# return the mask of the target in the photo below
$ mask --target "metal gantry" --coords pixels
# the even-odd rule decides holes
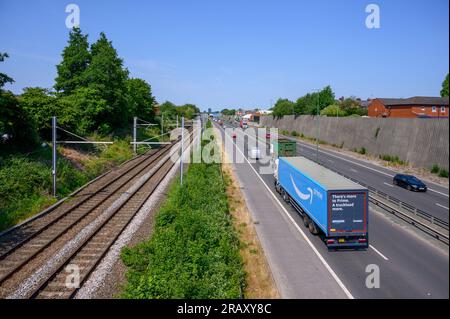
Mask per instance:
[[[133,146],[133,151],[135,155],[137,151],[137,145],[150,145],[157,144],[161,145],[166,144],[170,144],[170,142],[165,142],[155,141],[151,142],[150,140],[170,134],[170,132],[165,133],[162,131],[161,130],[161,134],[157,136],[151,137],[142,141],[137,141],[137,130],[139,126],[145,126],[143,127],[154,126],[158,126],[158,124],[148,122],[137,117],[133,117],[133,140],[134,141],[130,142]],[[142,123],[138,123],[138,121],[144,122]],[[162,126],[161,129],[162,130]]]
[[[133,151],[135,155],[137,152],[137,145],[143,144],[147,145],[152,144],[161,144],[163,143],[153,142],[146,142],[152,138],[139,142],[137,140],[137,128],[140,126],[146,127],[153,126],[157,126],[158,124],[151,123],[144,120],[140,119],[137,117],[133,117],[133,142],[130,143],[133,145]],[[138,121],[144,122],[142,123],[138,123]]]

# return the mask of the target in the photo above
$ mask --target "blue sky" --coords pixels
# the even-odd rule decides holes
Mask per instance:
[[[195,103],[203,109],[220,109],[226,107],[267,107],[279,97],[295,99],[312,90],[331,85],[337,96],[380,97],[439,96],[442,81],[449,70],[449,2],[445,0],[392,0],[380,1],[344,0],[290,1],[238,0],[100,1],[51,1],[0,0],[0,52],[8,52],[11,58],[0,64],[0,70],[14,78],[16,82],[6,87],[18,94],[27,86],[52,87],[56,73],[55,65],[60,61],[62,48],[66,45],[69,31],[65,25],[67,4],[74,3],[79,5],[82,31],[88,34],[91,44],[103,30],[120,54],[133,77],[141,77],[149,82],[158,101],[170,100],[176,103]],[[381,29],[368,29],[365,25],[366,16],[365,7],[371,3],[379,4],[381,14]]]

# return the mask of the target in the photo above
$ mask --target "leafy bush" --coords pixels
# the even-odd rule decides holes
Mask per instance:
[[[342,116],[346,116],[347,115],[346,111],[342,110],[339,106],[340,105],[329,105],[322,110],[320,114],[323,116],[332,117]]]
[[[29,158],[16,156],[5,159],[0,168],[0,198],[3,198],[0,202],[0,230],[8,228],[40,211],[43,208],[56,201],[51,195],[52,183],[51,162],[44,160],[34,160]],[[57,191],[61,196],[65,196],[88,181],[88,178],[75,168],[67,161],[63,159],[59,159],[57,163]]]
[[[396,164],[402,165],[406,165],[407,163],[407,162],[402,160],[397,156],[390,155],[386,154],[381,154],[383,155],[379,155],[379,158],[386,161]]]
[[[437,164],[433,164],[432,168],[431,169],[431,173],[437,174],[438,172],[439,174],[440,168]]]
[[[299,136],[299,135],[294,129],[291,133],[292,136],[295,137]]]
[[[444,169],[440,169],[439,174],[440,177],[447,178],[449,177],[449,175],[448,171]]]
[[[166,202],[157,215],[154,233],[149,240],[133,248],[125,248],[122,252],[122,259],[128,268],[127,275],[128,282],[125,287],[122,296],[126,298],[240,298],[240,286],[244,279],[241,258],[239,254],[239,243],[230,220],[224,182],[221,177],[220,164],[202,164],[191,164],[185,177],[183,187],[180,187],[178,182],[173,184]]]
[[[361,147],[357,152],[360,154],[364,155],[365,153],[366,155],[366,151],[365,147]]]

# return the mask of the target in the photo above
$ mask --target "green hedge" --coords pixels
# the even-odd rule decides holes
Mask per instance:
[[[241,285],[244,281],[243,265],[239,252],[239,242],[231,223],[225,190],[226,185],[221,176],[220,164],[191,164],[184,178],[182,188],[177,181],[172,185],[166,202],[157,214],[154,232],[151,238],[133,248],[125,248],[122,252],[122,259],[128,268],[127,275],[128,282],[125,286],[122,294],[122,298],[239,298]]]

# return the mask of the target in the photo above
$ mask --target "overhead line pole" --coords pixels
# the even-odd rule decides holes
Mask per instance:
[[[184,115],[181,119],[181,148],[180,165],[180,185],[184,184],[183,183],[183,158],[184,152],[183,154],[184,142]]]
[[[134,117],[133,120],[133,151],[135,155],[137,151],[136,139],[137,141],[137,117]]]
[[[52,167],[53,187],[53,196],[56,197],[56,176],[57,164],[56,166],[57,158],[57,153],[56,144],[57,138],[56,134],[57,134],[56,130],[57,124],[57,120],[55,116],[53,116],[52,119]]]

